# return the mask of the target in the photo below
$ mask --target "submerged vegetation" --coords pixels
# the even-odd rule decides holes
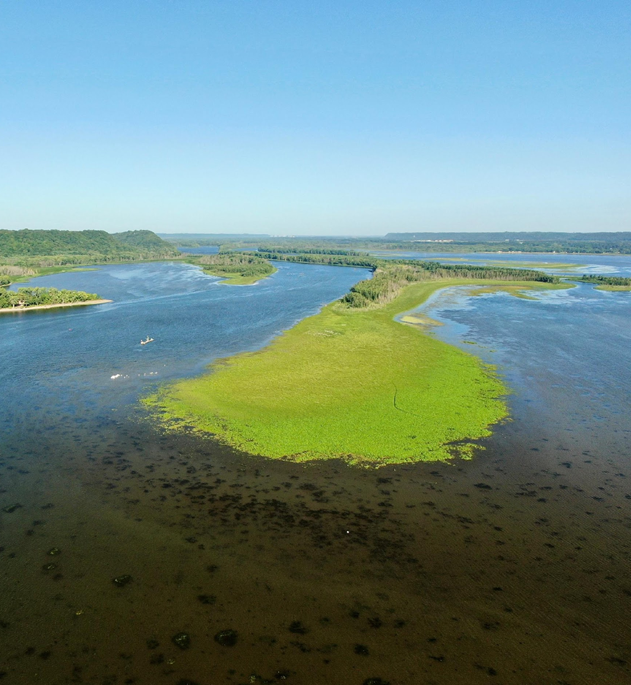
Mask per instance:
[[[224,282],[231,285],[249,285],[276,272],[276,268],[265,259],[253,254],[244,254],[236,252],[223,252],[215,255],[206,255],[189,259],[193,263],[202,266],[205,272],[211,275],[222,277],[228,279]]]
[[[456,455],[471,456],[477,440],[490,434],[490,427],[507,416],[505,388],[492,369],[477,358],[393,319],[397,314],[413,309],[438,289],[446,286],[483,284],[501,287],[559,287],[557,278],[534,271],[454,265],[443,266],[435,262],[382,261],[356,255],[316,253],[257,253],[257,258],[370,267],[375,277],[358,283],[345,297],[295,326],[260,352],[239,355],[216,363],[211,374],[195,379],[180,381],[145,399],[145,403],[160,415],[164,424],[174,428],[181,425],[215,435],[219,440],[251,454],[297,461],[332,458],[373,465],[423,460],[446,460]]]

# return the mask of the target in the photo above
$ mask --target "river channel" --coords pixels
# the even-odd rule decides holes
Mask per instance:
[[[628,683],[631,672],[631,294],[599,292],[590,285],[520,299],[506,295],[464,296],[461,289],[441,291],[422,310],[441,324],[428,332],[495,365],[510,387],[511,420],[500,426],[473,460],[364,470],[335,462],[299,465],[246,456],[190,434],[164,434],[149,421],[137,400],[161,382],[199,373],[214,359],[262,347],[275,336],[344,293],[367,274],[365,270],[281,263],[277,274],[252,287],[229,287],[183,263],[108,266],[34,279],[31,284],[87,290],[114,301],[109,305],[4,316],[0,321],[0,683],[65,685],[66,683],[200,685],[285,682],[298,685],[530,684],[563,685]],[[631,273],[631,258],[564,255],[563,261],[584,264],[591,273]],[[560,255],[523,255],[523,261],[554,261]],[[156,341],[143,347],[138,342],[148,334]]]

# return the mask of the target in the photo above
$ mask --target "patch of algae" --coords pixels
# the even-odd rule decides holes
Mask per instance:
[[[208,375],[171,384],[143,400],[165,426],[175,429],[184,424],[247,453],[299,462],[335,458],[366,466],[421,461],[442,461],[458,456],[470,459],[476,447],[475,441],[491,434],[490,427],[508,417],[506,389],[492,368],[474,356],[427,335],[418,326],[402,325],[393,316],[412,310],[439,288],[472,283],[456,279],[412,284],[386,306],[367,310],[347,309],[334,302],[316,315],[304,320],[259,352],[242,354],[216,362]],[[518,284],[522,290],[532,286],[532,282]]]

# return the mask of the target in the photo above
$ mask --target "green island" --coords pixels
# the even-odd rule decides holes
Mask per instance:
[[[277,269],[265,259],[253,254],[244,254],[237,252],[220,252],[219,254],[188,258],[188,262],[202,267],[205,273],[227,279],[222,282],[227,285],[250,285],[275,273]]]
[[[204,432],[235,448],[250,454],[299,462],[332,458],[366,466],[472,457],[479,439],[489,435],[491,426],[507,418],[506,388],[493,369],[476,357],[426,334],[423,317],[409,315],[399,322],[395,317],[415,309],[439,288],[480,284],[497,289],[564,288],[555,277],[534,271],[439,264],[435,262],[388,262],[373,263],[373,277],[356,284],[346,296],[296,325],[262,350],[217,361],[208,375],[167,385],[142,401],[166,428]],[[344,265],[355,265],[365,258],[352,255],[284,255],[286,261],[344,260]]]
[[[590,275],[584,274],[578,281],[587,283],[591,283],[595,285],[595,289],[607,291],[631,291],[631,278],[625,277],[620,277],[596,275]]]
[[[52,288],[30,287],[23,287],[15,291],[5,290],[0,280],[0,314],[20,312],[26,310],[47,309],[62,307],[108,303],[109,300],[100,299],[98,295],[86,292]]]

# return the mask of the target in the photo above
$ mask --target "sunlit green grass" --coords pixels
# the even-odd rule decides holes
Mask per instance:
[[[251,285],[267,278],[277,271],[275,268],[274,271],[268,274],[252,276],[230,275],[212,272],[208,270],[205,271],[210,275],[221,276],[224,280],[220,281],[222,285]]]
[[[207,274],[220,277],[225,280],[220,281],[224,285],[251,285],[268,277],[277,272],[277,268],[272,266],[272,270],[268,273],[265,274],[251,275],[250,276],[232,273],[223,271],[221,268],[215,268],[204,266],[204,270]]]
[[[448,280],[410,285],[386,307],[366,310],[343,309],[337,302],[304,320],[259,352],[240,355],[215,363],[211,374],[173,384],[144,400],[171,427],[184,424],[215,435],[221,441],[251,454],[301,461],[325,458],[342,458],[354,463],[377,464],[448,459],[456,455],[471,456],[475,440],[489,435],[491,426],[507,417],[506,390],[491,368],[479,359],[423,333],[419,328],[394,321],[394,315],[413,309],[440,287],[472,284],[471,280]],[[546,284],[528,282],[519,285],[520,289],[541,288]],[[506,286],[506,282],[484,282],[484,286]]]
[[[631,286],[624,285],[618,286],[616,285],[603,284],[599,285],[595,285],[595,289],[598,290],[614,292],[627,292],[631,291]]]

